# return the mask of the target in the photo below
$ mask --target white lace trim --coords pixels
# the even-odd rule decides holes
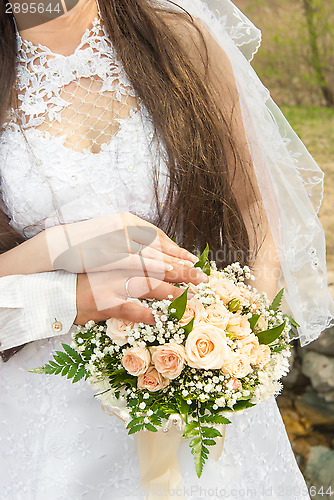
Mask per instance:
[[[108,143],[119,130],[122,121],[138,111],[140,102],[132,87],[103,26],[102,26],[98,15],[93,21],[91,27],[86,30],[74,52],[67,56],[52,52],[48,47],[25,40],[17,32],[18,60],[18,71],[17,86],[19,105],[18,110],[10,109],[7,126],[13,129],[18,125],[24,130],[34,128],[41,131],[44,137],[54,136],[63,138],[64,145],[79,151],[86,150],[95,153],[101,149],[101,145]]]
[[[153,122],[141,100],[137,98],[104,28],[97,17],[83,35],[80,43],[72,54],[67,56],[53,53],[48,47],[22,40],[18,33],[18,78],[19,110],[12,111],[0,140],[1,185],[2,197],[13,227],[29,237],[48,226],[65,222],[73,222],[113,212],[130,211],[148,220],[153,216],[154,200],[152,173],[154,167],[160,168],[161,159],[155,149]],[[82,102],[86,108],[80,111]]]

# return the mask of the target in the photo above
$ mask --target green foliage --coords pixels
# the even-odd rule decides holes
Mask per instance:
[[[202,271],[209,276],[210,274],[210,264],[208,259],[209,251],[209,246],[207,243],[206,246],[204,250],[201,255],[200,254],[199,260],[195,265],[194,267],[198,267],[201,268]]]
[[[194,456],[195,467],[197,475],[200,478],[202,474],[204,465],[209,455],[209,451],[206,445],[212,441],[210,440],[205,442],[202,438],[202,435],[198,438],[194,439],[190,442],[191,452]]]
[[[72,379],[72,382],[75,383],[88,376],[88,373],[85,368],[86,360],[76,351],[66,344],[61,344],[65,352],[61,351],[56,351],[53,357],[54,360],[43,366],[35,369],[29,370],[32,373],[41,374],[56,375],[67,376],[68,379]]]
[[[228,304],[228,310],[231,312],[235,312],[239,310],[241,304],[240,300],[236,299],[232,299]]]
[[[186,423],[188,422],[189,408],[190,410],[189,406],[185,400],[181,396],[177,395],[175,397],[177,404],[179,412],[183,419]]]
[[[208,447],[216,445],[215,438],[223,436],[217,428],[211,426],[214,424],[226,424],[231,423],[228,419],[220,415],[214,414],[212,411],[210,416],[205,413],[209,406],[196,402],[196,419],[186,424],[183,438],[192,438],[191,443],[190,441],[191,452],[194,456],[195,467],[197,475],[200,478],[202,474],[204,465],[209,455],[209,451]],[[212,424],[209,426],[204,424]]]
[[[282,324],[267,330],[257,333],[256,334],[258,338],[260,344],[266,344],[266,345],[270,344],[276,340],[281,334],[286,324],[285,320]]]
[[[251,318],[249,319],[248,320],[250,324],[251,329],[254,330],[255,327],[260,316],[260,314],[253,314]]]
[[[271,351],[271,352],[275,352],[278,353],[286,349],[286,346],[283,346],[279,345],[277,346],[272,348]]]
[[[172,301],[172,302],[168,307],[169,317],[170,319],[174,319],[178,321],[181,319],[184,314],[186,308],[187,300],[187,293],[189,289],[189,287],[187,287],[185,291],[178,297]],[[174,313],[171,309],[175,309]]]
[[[300,327],[300,325],[295,321],[293,317],[289,315],[286,315],[284,316],[288,318],[291,325],[295,328]]]
[[[184,331],[185,335],[185,337],[186,339],[191,331],[192,331],[194,323],[194,318],[192,318],[187,324],[183,326]]]
[[[238,400],[234,406],[232,411],[239,411],[243,410],[247,408],[250,408],[256,405],[254,404],[249,402],[249,400],[245,398],[246,399],[242,399]]]
[[[231,423],[230,420],[223,416],[219,414],[214,414],[216,415],[211,415],[204,418],[205,422],[208,423],[223,424],[227,424]]]
[[[137,384],[137,377],[135,377],[131,375],[124,369],[119,369],[121,370],[113,370],[109,376],[109,380],[111,387],[118,390],[124,387],[136,388]]]
[[[277,294],[273,300],[271,306],[270,304],[270,309],[277,311],[281,305],[281,303],[283,296],[284,292],[284,288],[282,288]]]

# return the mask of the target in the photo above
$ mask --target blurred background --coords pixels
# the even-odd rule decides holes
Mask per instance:
[[[235,4],[245,13],[262,32],[262,45],[252,64],[261,79],[295,130],[325,173],[325,193],[319,216],[326,233],[327,249],[328,285],[334,298],[334,0],[234,0]],[[310,492],[312,498],[319,499],[334,497],[334,327],[324,331],[318,340],[301,349],[295,341],[290,374],[283,379],[284,390],[277,400],[295,455],[309,487],[314,487]]]

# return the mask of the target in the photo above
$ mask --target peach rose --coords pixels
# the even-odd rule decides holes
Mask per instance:
[[[246,336],[239,339],[241,346],[239,350],[241,354],[244,354],[248,356],[250,364],[251,363],[255,365],[257,360],[259,343],[258,339],[255,334],[251,333],[250,334]]]
[[[193,317],[194,319],[194,324],[201,320],[205,315],[206,314],[205,309],[202,303],[197,299],[192,299],[188,300],[187,303],[186,308],[183,316],[180,320],[179,323],[180,325],[184,325],[190,322]]]
[[[209,286],[218,294],[225,304],[229,303],[233,299],[238,299],[243,304],[245,301],[243,297],[240,292],[240,289],[230,280],[223,275],[217,275],[217,273],[209,278]]]
[[[252,331],[248,320],[246,316],[244,315],[240,315],[238,312],[237,314],[233,314],[230,318],[226,328],[227,331],[233,333],[236,337],[240,339],[247,336],[252,333]]]
[[[182,345],[170,343],[166,343],[166,344],[151,348],[152,357],[152,361],[157,371],[169,379],[174,379],[178,377],[182,371],[184,364],[186,360],[186,355],[184,346]]]
[[[228,355],[229,349],[227,345],[225,333],[218,329],[214,326],[204,322],[199,322],[193,329],[188,336],[186,341],[185,348],[189,366],[196,368],[209,370],[210,369],[219,369]]]
[[[234,378],[242,378],[249,374],[252,370],[249,361],[248,356],[244,354],[240,354],[232,352],[228,358],[224,363],[221,369],[222,372],[229,375]]]
[[[205,313],[206,311],[206,318],[203,320],[209,323],[220,329],[225,329],[228,322],[233,314],[229,312],[227,308],[221,303],[216,303],[206,308]]]
[[[111,318],[106,321],[107,328],[106,333],[117,345],[122,346],[127,343],[128,335],[126,329],[127,326],[130,326],[132,329],[135,325],[135,323],[129,321],[116,319],[117,318]]]
[[[257,355],[255,364],[260,367],[264,366],[270,361],[271,353],[270,349],[268,345],[260,344],[257,349]]]
[[[137,385],[138,389],[144,390],[145,389],[154,392],[158,391],[168,386],[169,382],[169,379],[165,377],[157,371],[154,365],[150,365],[147,371],[143,374],[138,377],[137,381]]]
[[[255,293],[250,290],[241,286],[239,287],[238,288],[239,292],[242,298],[244,299],[242,303],[244,305],[247,301],[252,303],[252,299],[254,294]]]
[[[242,382],[241,384],[240,380],[236,379],[233,380],[233,384],[232,386],[234,390],[238,390],[242,388]]]
[[[123,357],[121,362],[126,371],[130,374],[137,377],[145,373],[150,365],[151,357],[149,350],[145,348],[141,347],[133,347],[126,350]]]

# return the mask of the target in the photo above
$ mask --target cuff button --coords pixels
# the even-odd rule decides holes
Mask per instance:
[[[52,329],[57,332],[60,332],[62,329],[62,323],[58,321],[55,321],[52,325]]]

